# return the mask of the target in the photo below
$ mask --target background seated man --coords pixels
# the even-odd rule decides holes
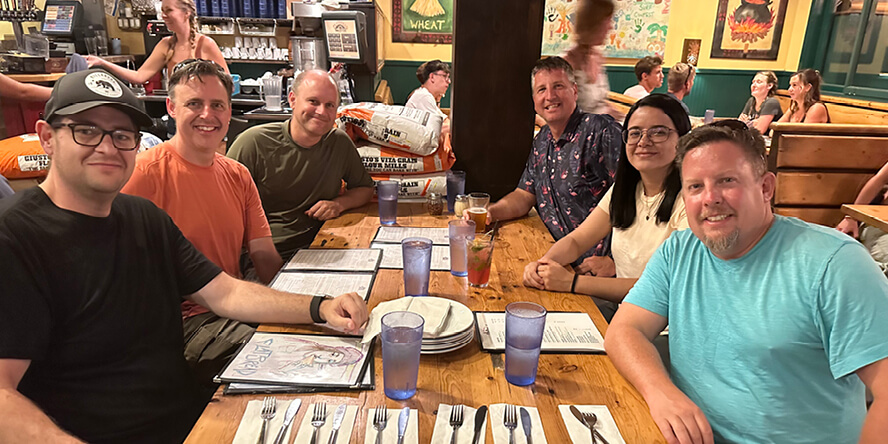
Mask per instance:
[[[140,129],[152,123],[141,102],[121,80],[98,68],[65,75],[57,82],[35,131],[52,164],[44,183],[0,201],[0,279],[5,284],[0,302],[0,443],[72,443],[76,442],[181,443],[204,407],[184,358],[180,304],[185,297],[223,316],[245,322],[302,323],[327,320],[331,325],[356,333],[367,320],[366,303],[354,292],[330,300],[279,292],[266,287],[232,278],[198,252],[176,227],[168,215],[145,199],[118,193],[133,172]]]
[[[667,81],[668,95],[679,101],[682,105],[686,113],[690,114],[689,109],[682,100],[689,95],[693,86],[695,78],[695,70],[694,66],[681,62],[674,65],[670,70],[668,74]]]
[[[576,107],[577,89],[571,66],[561,57],[550,57],[537,61],[532,72],[532,90],[536,113],[544,118],[547,123],[536,136],[523,174],[516,189],[489,207],[488,217],[491,221],[512,219],[525,216],[534,206],[554,238],[559,240],[580,225],[596,206],[613,182],[622,143],[621,126],[609,115],[590,114],[582,112]],[[578,257],[577,271],[583,273],[589,272],[603,276],[613,276],[615,272],[613,262],[609,257],[609,237]],[[595,259],[583,261],[593,255]]]
[[[777,177],[767,170],[761,134],[735,119],[699,128],[680,139],[678,157],[690,229],[674,233],[655,253],[608,328],[604,346],[617,369],[639,390],[668,443],[756,442],[781,443],[883,442],[888,430],[888,322],[888,282],[858,242],[827,228],[772,214],[771,203]],[[651,342],[669,321],[670,370],[668,374]],[[875,399],[867,414],[863,384],[872,389]]]
[[[334,80],[325,71],[313,70],[304,72],[297,76],[289,93],[289,101],[293,111],[292,117],[284,122],[275,122],[253,127],[241,134],[233,143],[227,155],[245,165],[255,181],[271,230],[275,246],[284,260],[288,260],[296,250],[310,245],[324,221],[337,217],[344,211],[367,204],[373,194],[373,180],[366,171],[352,141],[343,131],[333,128],[340,97]],[[346,182],[346,191],[340,194],[342,180]]]
[[[230,99],[233,87],[231,77],[212,61],[194,60],[175,69],[169,80],[168,112],[176,121],[176,135],[169,141],[154,147],[138,156],[134,173],[121,192],[146,198],[166,211],[188,240],[211,261],[233,277],[241,278],[240,259],[242,250],[246,247],[260,283],[268,284],[283,264],[275,248],[257,190],[248,170],[241,164],[217,153],[216,149],[227,133],[231,114]],[[232,357],[242,343],[249,339],[255,329],[250,325],[220,317],[194,302],[184,301],[182,305],[186,359],[195,370],[199,381],[213,388],[212,379]]]
[[[638,99],[640,99],[650,94],[656,88],[662,86],[664,76],[662,72],[662,59],[658,56],[645,56],[636,63],[635,68],[635,74],[639,82],[638,84],[626,89],[622,94]]]
[[[408,108],[413,108],[427,111],[433,114],[439,115],[444,119],[441,132],[442,135],[450,133],[450,117],[441,111],[440,106],[440,101],[445,94],[451,82],[449,65],[439,60],[433,60],[424,63],[418,68],[416,74],[421,86],[412,92],[405,105]]]

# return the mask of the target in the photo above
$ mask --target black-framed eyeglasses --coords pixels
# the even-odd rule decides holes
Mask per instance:
[[[70,123],[55,126],[55,128],[67,127],[71,130],[73,139],[77,144],[88,147],[94,148],[100,145],[103,141],[106,135],[110,135],[114,147],[119,150],[126,151],[131,151],[135,149],[139,146],[141,138],[141,133],[137,131],[125,130],[118,129],[118,130],[107,131],[90,124],[82,124]]]
[[[675,132],[677,130],[663,126],[655,126],[645,130],[634,128],[630,129],[623,132],[623,141],[630,145],[635,145],[639,143],[646,133],[650,142],[657,143],[665,142],[669,137],[671,132]]]
[[[433,72],[432,74],[436,75],[441,76],[446,80],[450,80],[451,77],[450,74],[446,73]]]
[[[171,73],[167,73],[170,75],[175,72],[182,68],[198,62],[204,62],[212,64],[217,70],[224,72],[224,68],[217,64],[215,61],[205,59],[193,58],[191,59],[187,59],[180,62],[175,65]]]

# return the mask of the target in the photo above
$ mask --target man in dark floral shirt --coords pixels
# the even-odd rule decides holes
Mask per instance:
[[[491,206],[489,212],[491,220],[504,220],[524,216],[534,206],[556,241],[577,228],[597,205],[613,182],[621,146],[621,126],[611,116],[583,113],[576,108],[577,90],[572,67],[560,57],[550,57],[537,62],[532,71],[535,111],[548,122],[536,136],[523,174],[516,189]],[[611,241],[608,237],[578,259],[577,271],[603,275],[613,275],[613,262],[607,257]]]

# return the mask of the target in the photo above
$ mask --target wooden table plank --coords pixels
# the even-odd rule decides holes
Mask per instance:
[[[878,228],[884,231],[888,231],[888,206],[882,205],[852,205],[846,204],[842,206],[842,212],[857,220]]]
[[[460,350],[442,355],[423,355],[420,362],[417,394],[409,400],[395,401],[384,397],[381,353],[375,353],[376,390],[372,391],[309,395],[278,395],[278,399],[301,398],[305,404],[323,400],[332,404],[347,403],[361,406],[365,409],[384,403],[388,408],[412,407],[419,410],[420,444],[430,442],[439,403],[479,406],[505,402],[539,408],[548,443],[570,443],[569,437],[557,409],[558,404],[603,404],[609,407],[626,441],[630,443],[661,443],[665,442],[655,425],[641,396],[616,370],[606,355],[541,355],[536,383],[526,387],[513,386],[505,380],[502,354],[483,353],[476,340]],[[431,272],[430,293],[434,296],[449,298],[464,304],[474,311],[487,310],[503,311],[508,303],[518,300],[536,302],[553,311],[586,311],[603,334],[608,326],[588,296],[538,291],[522,286],[523,267],[530,261],[541,257],[554,241],[539,217],[533,216],[502,224],[495,249],[489,287],[482,289],[467,287],[466,278],[458,278],[447,272]],[[222,395],[220,389],[187,439],[187,443],[224,443],[233,440],[247,401],[261,399],[261,395]],[[312,244],[314,248],[367,248],[379,225],[376,205],[369,205],[326,223]],[[379,270],[369,302],[370,307],[404,295],[401,270]],[[400,204],[398,224],[405,226],[445,226],[452,217],[427,215],[420,204]],[[304,326],[262,325],[263,331],[331,332],[323,327]],[[358,416],[350,442],[362,442],[367,421],[364,413]],[[307,408],[303,406],[294,423],[298,425]],[[487,442],[492,443],[492,435],[488,426]]]

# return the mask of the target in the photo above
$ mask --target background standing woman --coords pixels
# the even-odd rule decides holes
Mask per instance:
[[[161,17],[173,35],[163,38],[155,47],[147,59],[137,71],[131,70],[106,61],[100,57],[88,56],[87,61],[90,67],[102,67],[121,79],[133,84],[143,84],[165,67],[167,68],[167,76],[171,74],[176,64],[188,59],[201,59],[210,60],[223,67],[226,73],[230,73],[226,62],[218,46],[213,39],[198,32],[198,28],[195,5],[193,0],[162,0]]]
[[[613,17],[615,6],[613,0],[581,0],[576,8],[574,34],[575,44],[562,56],[574,68],[578,87],[578,98],[577,105],[583,111],[596,114],[610,114],[618,118],[618,113],[607,101],[607,94],[610,90],[607,74],[604,66],[605,62],[605,56],[599,47],[605,43],[607,36],[613,25]]]
[[[624,123],[623,144],[614,184],[595,208],[578,228],[560,240],[540,259],[527,265],[524,272],[524,285],[550,291],[583,293],[615,303],[620,302],[637,280],[655,250],[674,231],[688,228],[685,207],[680,194],[681,186],[679,172],[674,164],[678,139],[692,129],[689,118],[678,101],[662,94],[653,94],[637,101],[630,110]],[[578,275],[568,271],[563,266],[571,263],[613,231],[612,248],[617,278]],[[612,313],[601,312],[609,321],[617,307],[612,303]]]
[[[804,123],[831,123],[826,105],[821,102],[820,87],[822,79],[818,71],[811,69],[805,69],[793,75],[790,80],[789,92],[791,100],[789,109],[778,122]]]
[[[751,127],[753,127],[763,134],[767,134],[769,130],[769,126],[772,121],[777,121],[784,115],[779,101],[774,97],[778,87],[778,80],[775,73],[771,71],[760,71],[755,75],[750,88],[752,97],[748,100],[744,107],[739,119]]]

